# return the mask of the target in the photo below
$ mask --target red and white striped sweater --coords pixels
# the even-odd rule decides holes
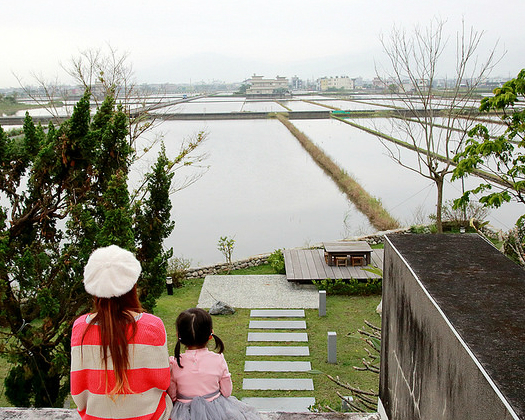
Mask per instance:
[[[100,336],[98,326],[94,324],[82,340],[89,321],[86,314],[80,317],[74,323],[71,342],[71,393],[80,415],[85,420],[119,419],[124,420],[164,420],[169,419],[172,406],[172,402],[166,391],[170,383],[170,371],[165,328],[160,318],[144,312],[137,321],[137,332],[129,347],[130,366],[127,372],[130,387],[133,392],[111,398],[106,393],[106,389],[112,390],[115,384],[110,356],[108,359],[108,380],[107,384],[104,366],[101,359]]]

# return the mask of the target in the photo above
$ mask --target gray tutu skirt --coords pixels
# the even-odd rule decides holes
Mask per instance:
[[[256,409],[240,401],[236,397],[232,396],[227,398],[222,395],[211,401],[206,399],[217,395],[219,391],[207,395],[195,397],[189,397],[178,395],[171,412],[171,420],[261,420],[261,419]],[[180,402],[179,398],[185,400],[192,400],[188,402]]]

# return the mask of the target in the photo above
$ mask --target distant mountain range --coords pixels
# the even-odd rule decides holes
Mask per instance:
[[[136,61],[134,66],[137,79],[149,83],[190,83],[210,82],[217,80],[228,82],[240,82],[251,77],[254,73],[270,78],[277,76],[284,76],[289,78],[296,75],[305,80],[318,78],[326,76],[339,76],[360,77],[371,79],[375,76],[373,59],[369,56],[365,57],[339,56],[320,57],[292,62],[270,62],[211,53],[212,54],[198,54],[182,57],[168,57],[163,61],[149,64]]]

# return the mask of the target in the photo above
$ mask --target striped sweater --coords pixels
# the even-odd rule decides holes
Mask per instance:
[[[166,391],[170,383],[170,372],[165,328],[161,320],[151,314],[143,313],[137,321],[137,333],[129,345],[130,367],[127,372],[129,384],[133,392],[111,398],[105,394],[106,389],[112,390],[115,384],[110,356],[108,359],[108,381],[106,385],[106,376],[103,363],[101,359],[100,334],[96,325],[91,328],[81,342],[89,321],[86,314],[80,317],[74,323],[71,342],[71,393],[80,415],[85,420],[119,419],[124,420],[164,420],[169,419],[172,406],[172,402]]]

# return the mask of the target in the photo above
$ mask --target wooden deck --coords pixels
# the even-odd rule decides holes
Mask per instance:
[[[324,253],[323,249],[284,249],[284,255],[286,274],[288,281],[309,283],[313,280],[332,279],[354,279],[365,280],[371,278],[380,278],[380,276],[362,269],[367,267],[339,267],[327,265],[324,259]],[[372,253],[372,266],[383,268],[383,249],[374,249]]]

